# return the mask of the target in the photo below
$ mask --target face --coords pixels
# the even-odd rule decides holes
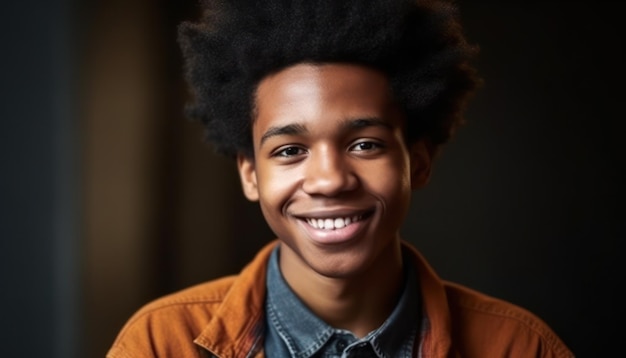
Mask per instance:
[[[400,259],[400,241],[398,231],[408,209],[412,189],[426,184],[430,166],[430,155],[424,144],[419,142],[408,148],[403,139],[405,118],[393,100],[386,76],[373,69],[356,65],[338,64],[313,65],[301,63],[264,78],[259,84],[256,94],[256,115],[253,125],[254,158],[239,156],[238,166],[245,194],[250,200],[258,200],[266,221],[282,242],[281,267],[292,270],[309,271],[329,277],[347,277],[364,273],[379,266],[398,263]]]

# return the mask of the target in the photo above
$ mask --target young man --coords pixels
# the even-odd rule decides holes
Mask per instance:
[[[205,122],[209,139],[220,152],[235,157],[246,197],[258,202],[265,218],[279,240],[268,244],[239,275],[202,284],[154,301],[135,314],[121,331],[107,357],[573,357],[572,353],[546,324],[527,310],[438,278],[418,251],[400,238],[399,229],[407,213],[412,191],[427,184],[434,156],[461,122],[464,104],[478,81],[469,63],[474,50],[464,41],[454,7],[445,2],[388,0],[240,1],[208,1],[202,22],[182,24],[180,37],[187,65],[187,75],[196,97],[189,114]]]

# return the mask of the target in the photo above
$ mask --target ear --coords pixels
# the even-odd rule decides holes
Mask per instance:
[[[243,192],[247,199],[251,201],[258,201],[259,197],[256,172],[254,158],[241,154],[237,154],[237,164],[241,182],[242,186]]]
[[[424,140],[418,140],[418,141],[410,145],[409,151],[410,157],[411,183],[412,189],[419,189],[425,186],[429,182],[434,154],[434,150],[428,141]]]

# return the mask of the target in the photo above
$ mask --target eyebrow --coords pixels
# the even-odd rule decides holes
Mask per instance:
[[[261,145],[271,137],[285,135],[300,135],[308,132],[308,130],[304,124],[296,123],[286,125],[270,127],[263,135],[260,140]],[[344,120],[340,127],[341,130],[346,130],[357,129],[375,126],[380,126],[388,129],[392,129],[392,126],[386,121],[380,118],[374,117],[350,119]]]
[[[388,129],[392,129],[391,124],[384,120],[380,118],[376,117],[370,117],[366,118],[351,119],[345,120],[342,126],[342,129],[355,129],[375,126],[379,126],[384,127]]]
[[[302,134],[308,132],[308,131],[305,125],[297,123],[290,124],[283,126],[274,126],[269,128],[263,135],[260,140],[261,145],[267,140],[272,137],[276,136],[285,135],[295,135]]]

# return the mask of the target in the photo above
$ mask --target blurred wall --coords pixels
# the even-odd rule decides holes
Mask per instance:
[[[271,236],[255,205],[243,200],[233,162],[213,155],[211,147],[202,142],[202,128],[181,116],[186,98],[175,28],[181,20],[198,17],[196,1],[53,1],[9,4],[2,23],[3,54],[1,111],[0,240],[2,345],[9,356],[102,357],[125,321],[140,306],[153,298],[217,276],[237,272]],[[469,107],[467,124],[441,154],[428,187],[416,193],[403,235],[422,250],[442,276],[527,307],[546,320],[578,356],[609,356],[619,338],[618,320],[624,314],[617,288],[624,282],[624,270],[619,266],[621,242],[624,238],[621,135],[624,131],[620,86],[624,81],[623,31],[618,26],[619,2],[600,2],[592,5],[574,2],[461,2],[462,15],[470,39],[482,46],[478,65],[486,84]]]
[[[618,323],[624,318],[623,295],[618,290],[625,282],[625,271],[620,263],[624,237],[624,176],[622,168],[624,153],[623,86],[625,79],[625,31],[619,24],[623,16],[618,2],[506,1],[461,1],[461,12],[469,37],[482,47],[478,65],[486,84],[470,106],[467,125],[442,153],[428,188],[416,194],[405,233],[423,252],[443,277],[466,284],[525,307],[541,316],[580,357],[613,356],[621,332]]]
[[[71,2],[64,0],[9,2],[4,4],[0,13],[0,291],[0,337],[1,355],[8,357],[78,357],[81,343],[80,300],[80,245],[77,224],[80,220],[78,206],[77,150],[75,121],[74,74],[75,24],[71,12]]]
[[[209,278],[236,272],[249,256],[239,251],[234,226],[247,220],[239,216],[238,193],[239,187],[233,162],[214,156],[211,148],[203,142],[203,132],[199,123],[191,123],[182,117],[186,91],[182,79],[180,52],[176,43],[176,27],[183,19],[197,17],[195,2],[116,1],[94,2],[87,15],[91,19],[86,28],[89,34],[84,43],[82,86],[84,153],[83,160],[84,198],[85,277],[84,283],[85,314],[93,323],[86,326],[87,351],[91,357],[104,354],[123,324],[135,310],[151,299]]]

